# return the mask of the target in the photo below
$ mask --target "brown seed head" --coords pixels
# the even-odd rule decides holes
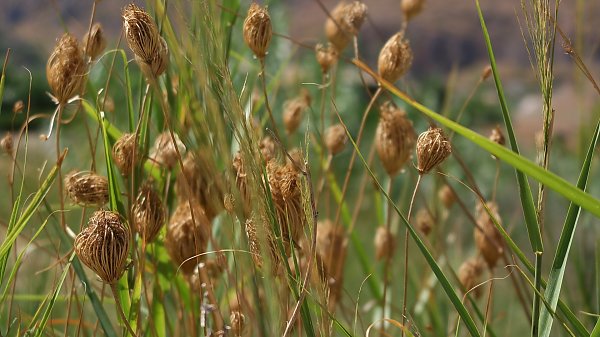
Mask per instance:
[[[341,152],[344,148],[348,140],[348,136],[347,135],[344,127],[340,124],[336,124],[329,127],[325,132],[325,144],[327,148],[331,155],[335,155]]]
[[[470,258],[464,262],[460,267],[458,271],[458,278],[464,289],[466,293],[467,292],[477,285],[485,267],[484,261],[479,256],[475,256]],[[478,296],[482,293],[476,290],[475,291],[476,296]]]
[[[76,236],[74,244],[75,252],[79,258],[87,267],[91,269],[105,282],[111,284],[115,284],[120,278],[124,271],[129,249],[130,237],[129,227],[123,222],[119,214],[109,211],[96,211],[90,218],[87,226]]]
[[[188,274],[192,273],[196,265],[202,260],[198,255],[205,252],[211,231],[211,224],[200,204],[194,201],[190,201],[184,200],[179,203],[168,224],[165,245],[173,263],[182,269],[184,273]],[[190,203],[193,205],[190,209]]]
[[[367,15],[367,9],[366,5],[358,1],[354,1],[350,4],[342,0],[331,12],[331,17],[328,18],[325,24],[325,33],[329,41],[336,49],[339,53],[346,47],[353,37],[357,35]]]
[[[390,176],[394,177],[411,157],[416,138],[416,134],[414,130],[412,122],[406,116],[405,111],[395,106],[392,102],[388,101],[381,106],[380,111],[380,117],[375,136],[375,144],[378,155],[385,169]]]
[[[420,174],[426,174],[446,159],[452,152],[451,144],[444,134],[442,128],[430,127],[428,130],[420,134],[417,140],[417,159],[418,163],[417,168]]]
[[[109,197],[108,188],[108,182],[107,178],[96,174],[92,172],[78,171],[73,171],[65,177],[64,183],[66,192],[72,201],[82,206],[101,206],[108,202]]]
[[[4,152],[8,155],[12,157],[12,156],[14,152],[14,142],[12,134],[9,132],[7,132],[4,137],[0,140],[0,146]]]
[[[149,155],[149,158],[158,164],[168,169],[172,168],[177,164],[178,158],[178,153],[182,156],[185,154],[186,148],[179,138],[178,134],[174,134],[175,142],[177,149],[174,144],[169,131],[162,133],[158,135],[155,141],[152,149]]]
[[[426,208],[420,208],[416,215],[416,223],[417,227],[425,236],[429,235],[435,224],[435,220],[434,219]]]
[[[149,14],[134,4],[129,4],[124,8],[122,13],[124,30],[128,45],[135,55],[135,58],[144,74],[149,78],[155,78],[162,74],[166,69],[168,62],[168,47],[165,40],[160,35],[158,29],[154,21]]]
[[[492,128],[489,138],[489,140],[503,146],[504,144],[505,146],[505,138],[501,129],[497,124],[493,130]]]
[[[48,60],[46,67],[46,73],[48,82],[53,95],[59,104],[66,104],[69,99],[77,94],[84,82],[86,67],[81,50],[76,38],[66,32],[58,41],[53,51]]]
[[[166,209],[159,195],[153,187],[151,182],[145,182],[140,188],[133,207],[132,216],[134,226],[147,244],[153,241],[160,231],[165,222],[166,214]]]
[[[330,42],[325,45],[320,43],[315,46],[316,57],[317,61],[321,67],[323,74],[328,73],[331,67],[337,62],[338,58],[338,53],[334,46]]]
[[[114,143],[112,150],[112,157],[116,165],[119,169],[121,173],[126,176],[130,174],[133,167],[137,161],[134,157],[135,147],[135,133],[125,133]],[[141,149],[137,149],[136,157],[140,157],[141,153]]]
[[[298,97],[291,100],[286,101],[283,106],[283,120],[285,128],[287,133],[290,134],[294,133],[300,125],[302,121],[304,113],[308,107],[305,97]]]
[[[24,102],[22,100],[18,100],[20,101],[15,102],[13,106],[13,113],[16,114],[21,113],[24,109]]]
[[[245,43],[246,43],[257,57],[261,59],[265,57],[272,37],[272,28],[270,16],[266,8],[261,6],[254,2],[250,6],[245,20],[243,26],[243,35]]]
[[[97,59],[106,47],[106,40],[104,36],[102,25],[100,23],[96,23],[91,27],[91,31],[85,34],[83,40],[84,50],[84,54],[88,56],[92,60]]]
[[[379,226],[377,229],[374,242],[375,246],[375,256],[377,260],[380,260],[390,258],[393,256],[395,248],[394,237],[393,233],[385,226]]]
[[[443,185],[438,192],[438,197],[446,209],[450,209],[456,200],[456,197],[450,186],[446,185]]]
[[[404,36],[404,32],[399,32],[392,36],[381,49],[378,60],[378,72],[381,77],[389,82],[394,82],[406,73],[412,64],[413,56],[409,41]]]
[[[476,210],[478,227],[474,228],[474,237],[476,245],[478,249],[490,268],[493,268],[496,264],[497,260],[501,257],[503,250],[503,239],[482,204],[478,204]],[[498,206],[493,202],[488,202],[487,205],[495,219],[497,220],[499,224],[502,224],[498,211]]]
[[[425,0],[402,0],[401,5],[401,7],[405,20],[410,20],[417,15],[422,11]]]
[[[298,175],[298,171],[291,165],[281,165],[272,160],[267,165],[267,177],[272,197],[274,203],[283,241],[287,244],[291,242],[297,242],[302,231],[305,218],[300,187],[300,181]]]

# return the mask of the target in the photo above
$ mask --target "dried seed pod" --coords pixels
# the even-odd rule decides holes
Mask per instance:
[[[178,158],[178,154],[182,156],[185,154],[186,148],[179,138],[178,134],[174,134],[176,148],[173,142],[170,132],[164,132],[157,136],[152,149],[149,155],[149,158],[158,164],[168,169],[172,169],[177,164]]]
[[[475,256],[470,258],[464,262],[459,268],[458,273],[458,278],[466,293],[473,289],[479,283],[479,279],[484,271],[485,265],[483,260],[479,256]],[[476,291],[480,289],[480,288],[475,289],[475,294],[478,298],[481,295],[481,291]]]
[[[318,256],[320,271],[326,281],[329,288],[328,303],[328,308],[331,310],[335,309],[342,290],[344,265],[347,251],[347,241],[344,229],[341,225],[336,226],[328,219],[318,223],[317,229],[316,248]]]
[[[393,83],[406,73],[412,64],[413,56],[409,41],[404,36],[404,32],[399,32],[389,38],[389,39],[381,49],[378,59],[378,72],[381,77],[387,81]]]
[[[111,284],[115,284],[120,278],[124,271],[129,249],[130,237],[129,227],[123,222],[119,214],[114,212],[101,210],[103,211],[95,211],[88,221],[88,226],[81,231],[76,237],[74,243],[75,252],[79,258],[87,267],[91,269],[105,282]]]
[[[232,335],[235,337],[240,337],[244,336],[249,335],[249,327],[246,321],[246,317],[239,311],[232,311],[230,315],[230,322]]]
[[[402,0],[401,5],[401,9],[403,13],[405,20],[409,21],[410,20],[417,15],[422,11],[425,0]]]
[[[130,174],[133,167],[137,161],[134,157],[135,147],[135,133],[125,133],[114,143],[112,150],[112,157],[116,165],[119,169],[122,174],[126,176]],[[140,158],[140,150],[138,149],[136,157]]]
[[[395,242],[393,233],[385,226],[381,226],[377,228],[374,242],[375,246],[375,256],[377,260],[387,259],[392,257],[394,253],[395,247]]]
[[[84,82],[86,67],[81,50],[76,38],[66,32],[58,41],[53,51],[48,60],[46,67],[46,73],[48,82],[53,95],[56,99],[57,103],[62,105],[66,104],[69,99],[76,95],[81,88]]]
[[[283,106],[283,120],[286,131],[288,134],[292,134],[297,130],[301,123],[303,118],[304,113],[308,107],[308,105],[305,97],[298,97],[291,100],[286,101]]]
[[[159,195],[153,187],[151,182],[147,182],[141,185],[132,210],[132,218],[134,226],[143,239],[147,243],[152,242],[159,232],[165,222],[166,214],[166,209]]]
[[[446,209],[450,209],[456,200],[456,197],[450,186],[446,185],[443,185],[438,192],[438,197]]]
[[[250,6],[243,25],[243,35],[245,43],[246,43],[257,57],[261,59],[266,56],[272,36],[272,28],[270,16],[266,8],[261,6],[254,2]]]
[[[261,140],[259,144],[259,148],[265,162],[267,162],[273,159],[275,159],[277,152],[277,146],[274,141],[270,136],[266,136]]]
[[[65,177],[64,182],[66,192],[72,201],[82,206],[101,206],[108,202],[109,196],[108,182],[107,178],[96,174],[92,172],[80,171],[73,171]]]
[[[317,61],[321,67],[322,73],[328,73],[331,67],[337,62],[338,58],[338,53],[334,46],[330,42],[325,45],[320,43],[315,46],[316,57]]]
[[[345,1],[341,1],[331,12],[331,17],[328,18],[325,24],[325,33],[330,43],[337,49],[338,53],[342,51],[349,43],[353,37],[357,35],[367,15],[367,9],[366,5],[358,1],[354,1],[351,3],[346,3]]]
[[[381,106],[380,111],[380,117],[375,136],[375,144],[378,155],[385,169],[390,176],[394,177],[411,157],[416,137],[412,122],[406,117],[406,113],[401,109],[395,106],[392,102],[388,101]]]
[[[426,208],[420,208],[416,215],[416,224],[418,229],[426,236],[430,233],[435,223],[435,220]]]
[[[85,34],[83,40],[84,49],[83,50],[85,55],[86,55],[92,60],[97,59],[106,47],[106,40],[104,36],[102,25],[99,23],[95,23],[91,28],[90,32]]]
[[[195,198],[204,208],[207,216],[211,221],[223,208],[223,200],[224,190],[220,175],[214,165],[215,161],[210,152],[201,150],[193,153],[189,153],[183,161],[183,166],[182,170],[177,176],[175,191],[176,195],[183,199],[188,199]]]
[[[492,69],[490,65],[487,65],[483,70],[481,74],[481,81],[483,81],[487,79],[491,76],[492,72]]]
[[[20,101],[15,102],[13,106],[13,113],[16,114],[21,113],[24,109],[24,102],[22,100],[18,100]]]
[[[348,140],[348,136],[347,135],[344,127],[340,124],[336,124],[327,128],[325,132],[325,144],[327,148],[331,155],[335,155],[341,152],[344,148]]]
[[[420,134],[417,140],[416,149],[417,147],[417,168],[420,174],[426,174],[442,162],[451,154],[452,150],[451,144],[444,134],[442,128],[430,127],[428,130]]]
[[[498,231],[489,215],[486,211],[482,204],[478,204],[476,210],[478,227],[474,228],[474,237],[476,245],[478,249],[490,268],[493,268],[496,264],[497,260],[501,257],[503,250],[503,239],[501,235]],[[496,203],[492,202],[488,202],[487,205],[491,213],[500,225],[502,223],[498,211],[498,207]]]
[[[489,138],[489,140],[503,146],[504,144],[505,146],[505,138],[501,129],[497,124],[495,127],[495,128],[492,129]]]
[[[9,132],[7,132],[4,137],[0,140],[0,146],[4,152],[8,155],[12,157],[14,152],[14,142],[12,134]]]
[[[149,14],[134,4],[129,4],[124,8],[122,13],[124,29],[127,42],[130,48],[134,53],[136,61],[147,78],[151,79],[160,76],[166,69],[168,62],[168,48],[166,42],[160,35],[156,24]]]
[[[200,254],[205,252],[211,231],[211,224],[200,204],[194,201],[190,201],[184,200],[179,203],[169,222],[167,229],[167,234],[165,240],[165,246],[174,264],[181,268],[184,273],[188,274],[192,273],[195,267],[201,260]]]

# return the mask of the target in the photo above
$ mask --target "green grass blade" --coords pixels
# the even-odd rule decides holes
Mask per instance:
[[[0,78],[0,103],[3,102],[3,97],[5,85],[6,75],[6,67],[10,53],[10,49],[8,49],[6,55],[5,59],[4,64]],[[0,114],[1,116],[2,108],[2,104],[0,104]]]
[[[561,289],[569,253],[579,217],[581,208],[577,205],[571,202],[567,213],[550,273],[548,279],[548,283],[545,293],[545,297],[551,306],[552,310],[555,310],[557,304]],[[590,171],[590,168],[600,131],[600,121],[596,126],[593,137],[588,149],[581,171],[577,184],[577,187],[585,191],[587,184]],[[541,313],[540,320],[540,332],[542,337],[549,337],[554,317],[544,308]]]

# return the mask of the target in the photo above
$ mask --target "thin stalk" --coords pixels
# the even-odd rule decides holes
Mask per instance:
[[[404,269],[403,292],[402,317],[402,326],[406,326],[406,313],[407,299],[408,277],[408,273],[409,239],[409,231],[407,228],[405,231],[404,262]],[[415,198],[423,175],[419,173],[411,199],[409,208],[407,216],[407,221],[410,222],[413,207]],[[402,331],[402,337],[404,337],[405,333],[404,328]]]
[[[121,301],[116,288],[116,284],[112,283],[111,282],[110,286],[113,296],[115,300],[118,313],[120,316],[129,333],[134,337],[136,336],[136,334],[133,330],[128,321],[124,313]]]
[[[500,168],[500,162],[496,157],[496,170],[493,187],[492,194],[492,202],[495,202],[496,200],[497,189],[499,180]]]
[[[260,58],[260,72],[259,76],[261,79],[262,88],[265,102],[265,107],[268,113],[269,119],[274,132],[276,137],[281,140],[280,134],[279,136],[277,125],[275,121],[269,101],[267,92],[266,75],[265,66],[265,62],[264,58]]]
[[[487,329],[489,318],[491,315],[492,304],[493,298],[493,292],[494,278],[493,271],[494,270],[490,269],[490,282],[488,295],[486,303],[485,317],[484,320],[484,331],[483,335],[485,336],[486,331]]]
[[[541,279],[542,267],[542,252],[535,252],[535,265],[534,282],[536,291],[534,295],[533,308],[532,324],[531,335],[533,337],[537,337],[539,333],[539,319],[541,308],[541,303],[540,296],[542,289]]]
[[[61,122],[62,115],[64,108],[64,104],[60,103],[58,107],[57,119],[56,142],[56,151],[58,167],[58,184],[60,205],[61,227],[64,230],[66,230],[66,224],[64,202],[63,182],[62,173],[62,161],[60,160],[61,156],[60,140]]]
[[[384,337],[385,333],[386,313],[386,307],[387,291],[389,280],[389,269],[391,258],[393,254],[393,251],[386,255],[384,267],[384,283],[382,299],[382,316],[381,321],[380,336]],[[390,234],[391,226],[392,207],[388,205],[386,215],[386,231]],[[392,196],[391,195],[393,183],[393,177],[389,175],[387,190],[388,195]],[[392,247],[387,247],[389,250],[393,249],[393,244]],[[388,243],[389,246],[391,243]]]

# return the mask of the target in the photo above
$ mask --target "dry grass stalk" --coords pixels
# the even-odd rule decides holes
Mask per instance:
[[[330,42],[325,45],[320,43],[315,46],[315,50],[316,56],[317,61],[321,67],[322,73],[324,74],[328,73],[332,66],[336,64],[339,56],[337,51],[334,46]]]
[[[409,42],[404,36],[404,32],[399,32],[390,37],[381,50],[378,59],[378,72],[381,77],[387,81],[392,83],[396,81],[406,73],[412,65],[413,55]]]
[[[86,227],[76,236],[74,244],[75,252],[79,258],[87,267],[91,269],[105,282],[109,284],[115,284],[124,272],[129,249],[130,237],[129,227],[123,222],[119,214],[111,211],[96,211],[90,218]]]
[[[250,6],[243,24],[243,36],[245,42],[259,59],[262,59],[266,56],[272,36],[272,28],[270,16],[266,8],[261,6],[254,2]]]
[[[337,154],[343,151],[348,140],[348,136],[347,135],[344,127],[340,124],[336,124],[327,128],[325,132],[325,143],[326,147],[332,156]]]
[[[452,152],[451,144],[443,132],[442,128],[430,127],[428,130],[420,134],[417,140],[417,159],[418,163],[417,168],[421,175],[426,174],[443,162]]]
[[[145,182],[140,188],[132,210],[132,218],[134,226],[145,242],[148,243],[153,241],[160,231],[166,219],[166,209],[159,195],[153,187],[151,182]]]
[[[393,233],[385,226],[379,226],[377,229],[374,241],[375,249],[375,256],[378,261],[391,258],[393,256],[395,248],[395,241]]]
[[[395,176],[411,157],[416,138],[416,134],[411,121],[407,118],[404,110],[397,107],[389,100],[380,107],[380,117],[375,136],[375,146],[379,157],[386,171],[391,177]]]
[[[92,172],[80,171],[73,171],[64,178],[65,190],[72,201],[82,206],[101,206],[108,202],[109,196],[108,182],[107,178],[96,174]]]
[[[72,97],[76,95],[81,88],[84,82],[86,69],[86,65],[83,59],[83,55],[77,39],[68,33],[65,33],[58,41],[54,49],[47,62],[46,69],[47,80],[53,95],[59,105],[64,105]]]
[[[162,166],[168,169],[172,169],[176,165],[178,161],[178,153],[183,156],[186,150],[185,146],[177,134],[174,134],[175,142],[175,146],[169,132],[163,132],[156,137],[152,150],[150,151],[149,158],[153,161]],[[177,149],[174,147],[177,146]]]
[[[126,176],[130,174],[133,167],[137,161],[134,157],[135,149],[135,134],[131,133],[125,133],[114,143],[112,150],[112,157],[114,162],[119,169],[121,173]],[[137,157],[139,157],[139,148],[138,153]]]
[[[329,41],[336,49],[339,54],[348,44],[349,44],[353,37],[357,35],[367,15],[367,9],[366,5],[358,1],[354,1],[350,4],[342,0],[331,12],[331,17],[328,18],[325,24],[325,33]]]
[[[90,32],[86,33],[83,38],[83,42],[84,46],[83,50],[85,55],[87,55],[92,61],[97,59],[104,50],[106,46],[106,40],[104,36],[102,25],[99,23],[95,23],[91,28]]]
[[[474,237],[477,248],[491,269],[496,265],[498,259],[502,256],[503,250],[503,239],[486,210],[482,204],[478,204],[476,210],[478,227],[474,228]],[[496,203],[492,202],[488,202],[487,205],[494,218],[501,224],[502,222],[498,212],[498,207]]]
[[[459,268],[458,273],[458,278],[466,293],[467,292],[471,291],[474,287],[478,285],[481,276],[484,270],[485,266],[485,262],[480,256],[476,256],[470,258],[464,262]],[[478,288],[475,290],[475,294],[478,298],[483,293],[481,292],[482,288]]]

